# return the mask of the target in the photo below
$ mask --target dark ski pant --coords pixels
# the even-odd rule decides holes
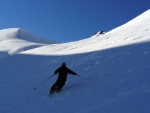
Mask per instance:
[[[65,81],[56,81],[53,85],[50,90],[50,92],[54,92],[55,90],[60,91],[65,84]]]

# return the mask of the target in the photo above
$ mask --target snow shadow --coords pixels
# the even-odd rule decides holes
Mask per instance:
[[[110,113],[110,111],[113,113],[134,113],[147,113],[147,111],[150,111],[149,105],[150,105],[150,70],[150,43],[148,42],[144,43],[118,47],[100,51],[96,51],[87,53],[61,56],[27,55],[20,54],[0,59],[0,88],[1,96],[0,107],[2,112],[9,110],[3,106],[8,106],[12,107],[11,111],[16,112],[20,111],[21,112],[25,105],[26,99],[29,98],[31,103],[34,103],[37,97],[42,98],[41,96],[48,92],[50,87],[56,80],[56,76],[55,76],[43,85],[39,84],[53,74],[54,70],[61,66],[61,62],[66,62],[68,67],[79,74],[79,75],[89,79],[89,81],[85,81],[80,78],[68,75],[68,80],[66,85],[63,89],[63,93],[64,92],[70,92],[66,97],[64,93],[63,99],[69,99],[71,95],[79,99],[68,100],[68,102],[75,102],[69,105],[64,103],[64,106],[68,106],[68,112],[71,112],[71,108],[76,110],[72,113],[79,111],[71,106],[80,105],[82,110],[89,108],[87,113],[99,111],[102,111],[102,113]],[[36,95],[30,95],[33,94],[33,86],[40,86]],[[20,106],[19,110],[14,106]],[[29,109],[34,109],[34,107],[30,108],[28,105]],[[70,94],[72,90],[74,93]],[[46,109],[48,110],[48,106]]]

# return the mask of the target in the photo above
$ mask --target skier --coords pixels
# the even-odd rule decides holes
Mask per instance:
[[[50,90],[49,96],[53,93],[54,93],[55,90],[58,94],[62,88],[65,84],[67,77],[67,75],[68,73],[73,75],[77,75],[77,74],[68,68],[66,67],[66,63],[62,63],[62,66],[60,67],[56,70],[55,70],[54,74],[60,73],[59,74],[57,80],[52,86]]]

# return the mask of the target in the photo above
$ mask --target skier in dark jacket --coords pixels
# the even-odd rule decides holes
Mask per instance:
[[[62,66],[60,67],[56,70],[55,70],[54,74],[60,73],[59,74],[57,80],[53,85],[50,90],[50,93],[48,94],[51,94],[55,91],[59,93],[61,89],[65,84],[67,77],[67,75],[68,73],[73,75],[77,75],[77,74],[68,68],[66,67],[66,63],[62,63]]]

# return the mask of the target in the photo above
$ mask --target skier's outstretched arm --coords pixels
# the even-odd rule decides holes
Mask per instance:
[[[68,73],[73,75],[77,75],[78,74],[72,71],[73,70],[68,69]]]
[[[55,70],[54,73],[55,74],[57,74],[59,72],[60,68],[59,68]]]

